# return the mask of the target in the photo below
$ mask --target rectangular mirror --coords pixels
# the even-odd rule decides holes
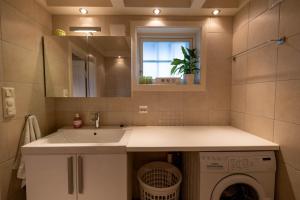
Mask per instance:
[[[127,97],[131,96],[131,43],[129,37],[119,36],[67,36],[63,37],[55,36],[47,36],[43,38],[44,60],[44,69],[45,79],[46,97]]]

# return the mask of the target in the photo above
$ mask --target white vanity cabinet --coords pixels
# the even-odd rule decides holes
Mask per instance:
[[[55,155],[25,155],[26,171],[27,199],[30,200],[100,200],[127,200],[127,158],[126,154],[77,154],[63,155],[59,154]]]

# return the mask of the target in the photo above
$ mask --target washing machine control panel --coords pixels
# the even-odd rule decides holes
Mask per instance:
[[[245,172],[250,171],[248,172],[255,171],[265,171],[276,170],[276,165],[275,156],[273,152],[217,152],[204,152],[200,154],[200,165],[201,171],[209,171],[238,172],[242,171]]]

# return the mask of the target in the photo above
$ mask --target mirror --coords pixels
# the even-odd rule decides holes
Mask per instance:
[[[127,97],[131,96],[131,43],[129,37],[119,36],[69,36],[65,37],[53,36],[47,36],[43,38],[44,60],[44,66],[46,97]]]

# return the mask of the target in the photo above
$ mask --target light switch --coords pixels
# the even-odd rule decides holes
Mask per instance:
[[[3,117],[6,118],[11,118],[15,116],[16,114],[15,96],[15,90],[14,88],[6,87],[2,87],[2,99],[3,113]]]

